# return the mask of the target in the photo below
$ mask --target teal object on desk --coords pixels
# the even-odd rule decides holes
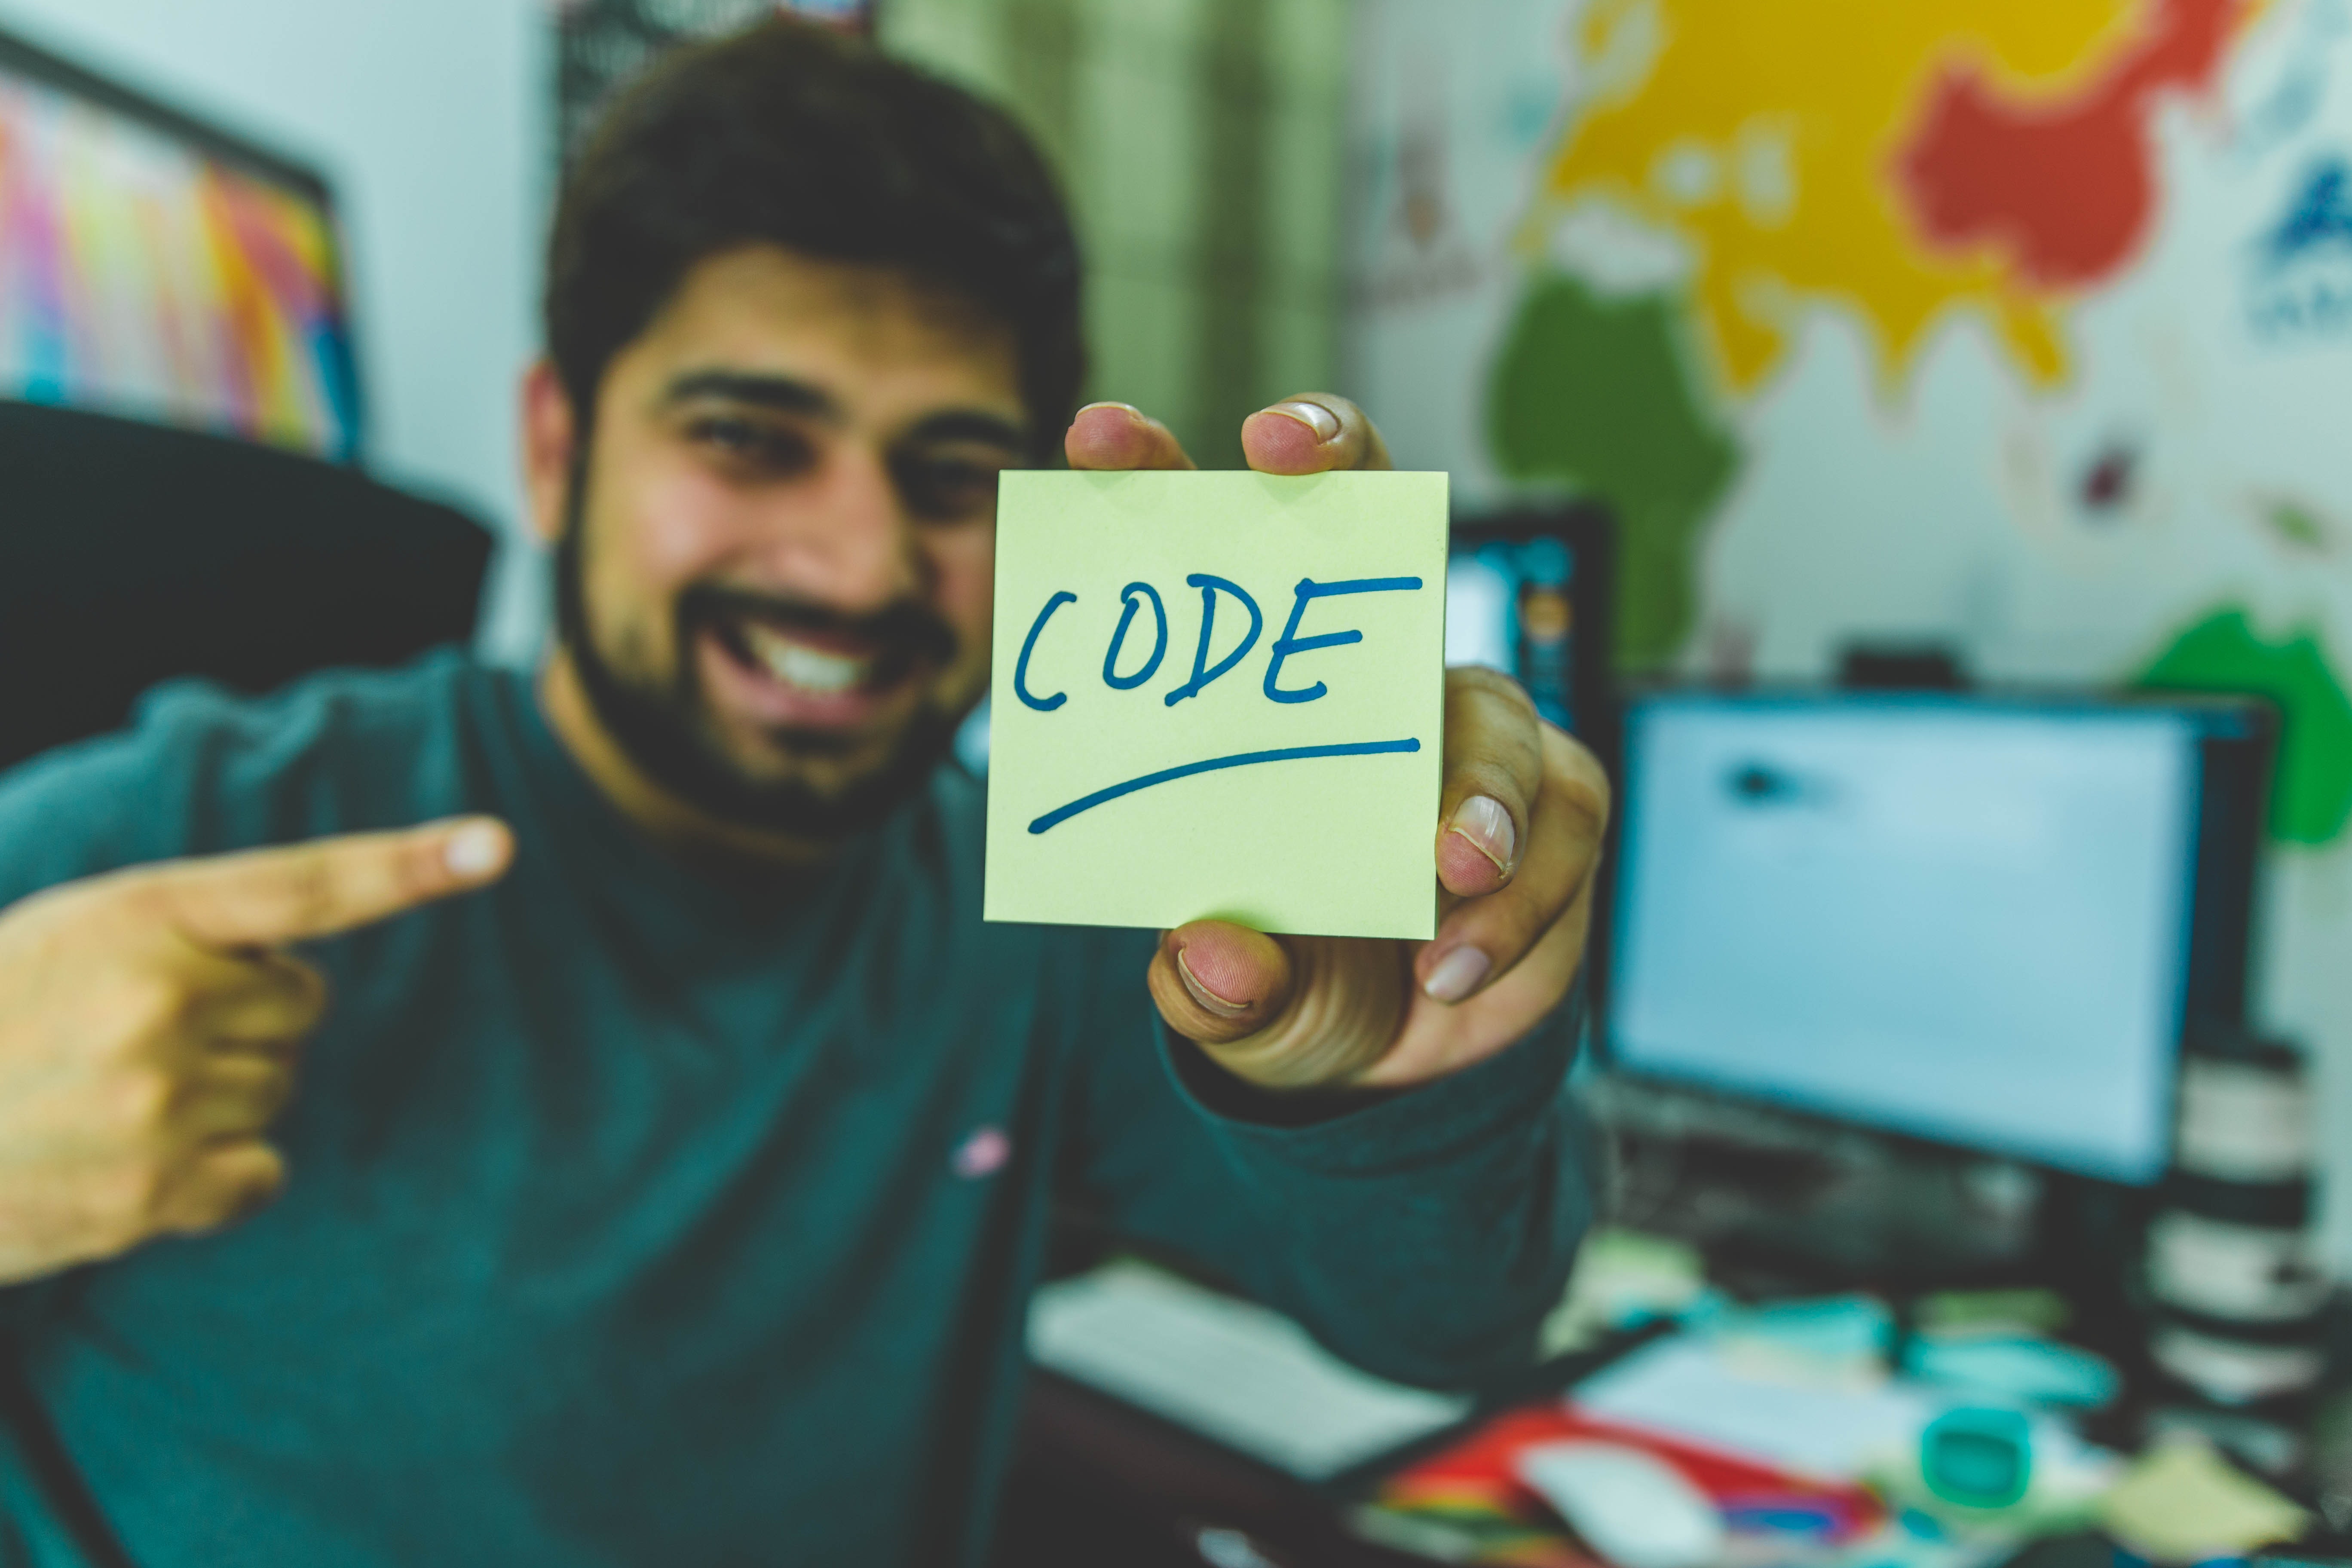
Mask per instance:
[[[2100,1408],[2116,1398],[2120,1380],[2112,1365],[2097,1355],[2077,1347],[2024,1335],[1946,1339],[1922,1337],[1910,1342],[1904,1366],[1912,1375],[1935,1383],[1977,1389],[1983,1397],[2085,1408]]]
[[[1921,1441],[1921,1473],[1926,1485],[1938,1498],[1952,1504],[1979,1509],[2010,1508],[2024,1497],[2031,1483],[2031,1429],[2026,1416],[2014,1410],[1961,1407],[1946,1413],[1926,1426]]]

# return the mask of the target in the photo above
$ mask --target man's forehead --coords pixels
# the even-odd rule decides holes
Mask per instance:
[[[723,253],[697,263],[631,351],[661,389],[682,378],[715,372],[745,378],[778,378],[822,387],[851,409],[867,399],[951,402],[995,410],[1015,420],[1022,415],[1016,344],[1011,329],[965,300],[896,271],[808,258],[763,245]]]

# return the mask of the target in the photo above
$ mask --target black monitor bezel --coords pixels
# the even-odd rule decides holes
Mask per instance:
[[[320,170],[238,134],[167,101],[108,77],[13,33],[0,29],[0,73],[13,74],[62,91],[184,142],[197,152],[291,193],[320,209],[333,242],[328,263],[328,286],[335,316],[342,324],[352,417],[350,442],[341,459],[357,467],[364,447],[368,422],[355,322],[351,306],[341,215],[331,184]]]
[[[1570,549],[1575,574],[1569,592],[1576,614],[1570,637],[1575,736],[1595,757],[1612,784],[1621,776],[1623,696],[1617,668],[1616,626],[1618,595],[1617,526],[1608,505],[1587,498],[1545,502],[1528,502],[1490,511],[1458,512],[1450,529],[1449,552],[1490,542],[1519,543],[1539,537],[1556,538]],[[1608,903],[1617,831],[1612,815],[1595,884],[1583,973],[1590,1035],[1598,1042],[1605,1009],[1612,936],[1603,912]]]
[[[1612,776],[1621,784],[1596,914],[1591,988],[1595,999],[1591,1034],[1597,1065],[1630,1083],[1783,1118],[1794,1124],[1863,1132],[1895,1146],[2011,1163],[2075,1184],[2146,1192],[2162,1181],[2169,1164],[2177,1075],[2167,1079],[2165,1159],[2145,1182],[2129,1182],[2011,1148],[1969,1143],[1841,1115],[1831,1109],[1738,1089],[1717,1081],[1633,1067],[1620,1050],[1607,998],[1615,956],[1618,851],[1630,805],[1630,740],[1636,709],[1656,697],[1825,704],[1841,700],[1985,707],[2041,713],[2127,710],[2186,712],[2208,716],[2210,725],[2200,744],[2194,866],[2189,892],[2180,1035],[2170,1045],[2170,1060],[2177,1065],[2185,1039],[2203,1026],[2242,1026],[2269,780],[2280,730],[2276,710],[2260,698],[2194,692],[2017,686],[1953,690],[1859,689],[1796,682],[1734,687],[1659,679],[1628,687],[1618,704],[1621,742]],[[2236,770],[2231,789],[2242,792],[2227,807],[2253,806],[2232,820],[2221,820],[2213,781],[2225,763]],[[2242,728],[2234,737],[2217,733],[2225,714]]]

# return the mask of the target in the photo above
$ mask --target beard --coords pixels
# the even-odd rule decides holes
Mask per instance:
[[[730,641],[747,611],[772,623],[852,632],[879,649],[875,668],[884,674],[949,665],[959,645],[952,628],[923,606],[907,602],[870,616],[846,616],[819,605],[757,595],[714,584],[695,584],[679,595],[671,620],[677,672],[667,681],[631,675],[607,657],[594,637],[586,608],[583,534],[584,454],[569,484],[564,528],[554,556],[557,630],[593,712],[625,756],[646,777],[697,811],[730,826],[822,843],[874,828],[922,790],[950,750],[962,716],[925,700],[898,731],[877,763],[824,789],[803,779],[759,777],[730,754],[689,652],[706,629]],[[820,731],[769,730],[767,739],[778,752],[794,758],[836,757],[866,742]]]

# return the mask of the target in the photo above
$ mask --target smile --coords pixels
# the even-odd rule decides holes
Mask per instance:
[[[781,685],[817,696],[836,696],[867,685],[875,672],[877,658],[817,648],[764,626],[748,623],[740,628],[741,644],[757,666]]]

